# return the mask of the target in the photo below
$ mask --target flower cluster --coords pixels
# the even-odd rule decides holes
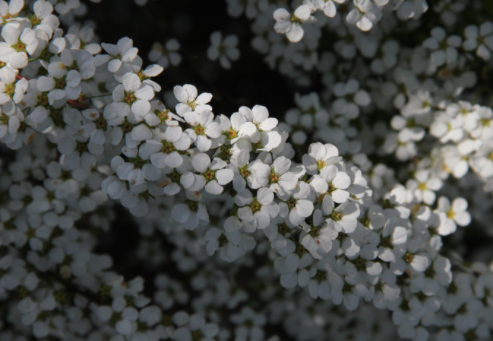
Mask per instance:
[[[493,280],[489,249],[474,262],[463,261],[462,235],[469,233],[465,226],[478,222],[490,236],[493,179],[492,108],[473,103],[483,99],[493,43],[493,24],[454,26],[465,6],[446,0],[433,7],[442,23],[409,42],[391,36],[394,29],[409,35],[418,32],[421,17],[429,8],[425,0],[304,0],[292,13],[275,2],[259,0],[227,0],[229,14],[235,17],[244,14],[253,21],[253,47],[265,55],[265,62],[302,86],[310,84],[313,74],[318,75],[320,91],[295,95],[296,108],[288,110],[282,123],[263,105],[240,105],[231,115],[217,114],[212,94],[189,84],[175,86],[165,104],[156,78],[167,68],[180,66],[180,43],[174,39],[154,44],[148,58],[157,64],[146,66],[131,38],[122,38],[116,44],[99,43],[91,26],[77,21],[76,14],[84,8],[77,0],[0,1],[1,30],[0,59],[0,330],[0,340],[49,339],[135,341],[282,340],[362,339],[459,340],[490,339],[492,326]],[[212,32],[207,56],[227,70],[239,57],[238,36]],[[111,233],[138,235],[135,250],[103,254],[105,241]],[[137,276],[123,277],[115,263],[136,267]],[[333,31],[334,39],[327,44],[325,30]],[[273,31],[287,35],[288,41]]]
[[[354,25],[362,31],[369,31],[377,23],[382,19],[382,12],[387,11],[395,11],[400,20],[417,19],[429,8],[426,0],[400,0],[396,1],[382,0],[343,0],[304,0],[303,3],[296,8],[293,13],[289,13],[286,9],[282,8],[275,10],[274,15],[276,22],[275,29],[278,33],[285,34],[291,42],[298,42],[303,38],[304,32],[302,27],[304,23],[314,23],[317,19],[312,15],[317,12],[322,12],[328,18],[334,18],[338,13],[337,7],[345,5],[351,7],[346,15],[346,19],[347,23]]]

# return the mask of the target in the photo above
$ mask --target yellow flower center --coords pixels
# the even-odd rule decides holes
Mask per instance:
[[[280,177],[276,173],[272,172],[271,173],[269,176],[269,181],[272,185],[272,183],[277,183],[279,181]]]
[[[261,205],[258,201],[256,197],[255,197],[250,205],[250,206],[252,213],[254,213],[260,211],[261,207]]]
[[[173,143],[170,142],[165,140],[162,140],[163,148],[160,150],[164,153],[169,154],[175,151],[176,150],[173,144]]]
[[[227,131],[223,132],[224,136],[225,135],[227,139],[231,140],[237,137],[238,135],[238,131],[237,131],[232,128]]]
[[[203,172],[203,175],[207,182],[209,182],[215,179],[215,173],[216,171],[208,169],[204,174]]]
[[[10,46],[12,47],[12,48],[18,52],[26,52],[26,45],[24,43],[20,42],[17,43]]]
[[[170,119],[168,113],[171,111],[167,109],[165,109],[161,111],[157,111],[157,116],[160,120],[163,123],[168,120]]]
[[[125,92],[124,95],[124,99],[123,101],[129,105],[132,105],[136,100],[136,98],[133,92]]]
[[[248,169],[247,165],[246,165],[243,167],[239,168],[239,172],[242,177],[244,178],[248,177],[251,173]]]
[[[195,102],[195,100],[193,101],[189,101],[186,103],[192,110],[193,111],[194,111],[197,105]]]
[[[4,92],[12,98],[14,96],[15,92],[15,84],[8,84],[4,86],[6,87],[5,88]]]
[[[205,127],[203,125],[199,124],[197,124],[197,125],[193,127],[193,129],[197,135],[205,135]]]

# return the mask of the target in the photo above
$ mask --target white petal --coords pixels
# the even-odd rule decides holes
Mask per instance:
[[[173,207],[171,214],[171,216],[176,222],[181,223],[185,223],[188,219],[190,216],[190,209],[184,204],[178,204]]]
[[[298,42],[303,38],[304,32],[303,28],[298,24],[294,23],[292,23],[289,30],[286,35],[287,37],[290,41],[295,43]]]
[[[306,217],[310,216],[314,209],[314,207],[313,203],[307,200],[298,200],[297,205],[296,203],[296,208],[298,212],[302,217]]]
[[[169,154],[168,154],[165,161],[166,165],[171,168],[176,168],[180,167],[183,163],[183,157],[177,152],[173,152]]]
[[[396,227],[392,235],[392,244],[395,245],[399,245],[404,244],[407,240],[407,232],[405,228],[401,227]]]
[[[131,107],[132,113],[133,113],[138,116],[144,117],[151,109],[151,107],[150,103],[146,100],[138,100],[134,102]]]
[[[234,174],[233,170],[229,169],[222,169],[217,171],[216,176],[217,180],[220,185],[225,185],[232,181]]]
[[[300,19],[302,20],[306,20],[310,17],[311,13],[311,9],[310,8],[308,5],[301,5],[295,10],[294,15]]]
[[[202,105],[206,104],[210,102],[212,98],[212,94],[208,93],[202,93],[202,94],[198,96],[195,102],[198,104]]]
[[[223,190],[223,187],[219,185],[217,181],[215,180],[213,180],[211,181],[205,185],[205,190],[209,193],[215,195],[221,194]]]
[[[207,169],[209,166],[211,162],[210,158],[207,154],[203,153],[200,153],[195,155],[192,159],[192,165],[196,171],[200,173],[204,173]]]

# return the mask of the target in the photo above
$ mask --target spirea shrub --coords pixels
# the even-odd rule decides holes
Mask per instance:
[[[491,84],[493,40],[492,7],[488,0],[308,0],[227,0],[221,5],[235,23],[252,31],[246,48],[288,84],[295,106],[280,116],[278,107],[290,101],[277,97],[269,108],[250,97],[251,106],[239,103],[235,112],[217,113],[213,83],[207,90],[185,82],[162,90],[159,79],[169,71],[190,68],[193,61],[218,71],[251,67],[241,59],[246,39],[226,30],[210,30],[200,58],[188,56],[179,39],[154,37],[153,47],[143,54],[130,37],[101,43],[90,11],[100,5],[74,0],[0,0],[0,340],[176,341],[225,340],[378,340],[451,341],[492,340],[493,319],[493,215],[493,120]],[[131,234],[134,247],[120,242],[119,234]],[[135,0],[141,11],[152,4]],[[218,97],[238,102],[222,90]]]

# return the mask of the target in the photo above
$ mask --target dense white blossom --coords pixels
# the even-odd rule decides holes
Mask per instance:
[[[72,340],[280,340],[286,338],[297,340],[491,340],[493,278],[491,260],[493,165],[493,114],[488,86],[493,29],[476,1],[444,0],[431,4],[432,14],[425,0],[307,0],[296,2],[257,0],[227,0],[227,11],[232,17],[247,16],[225,27],[236,35],[206,32],[207,57],[228,70],[243,52],[243,20],[251,20],[252,46],[286,82],[286,91],[298,91],[293,100],[274,96],[282,87],[266,94],[274,104],[267,109],[253,98],[234,99],[210,77],[211,62],[189,59],[189,48],[171,39],[155,43],[148,58],[157,64],[145,66],[131,38],[124,37],[115,44],[98,42],[94,24],[84,18],[90,7],[79,0],[0,1],[0,272],[0,340],[60,338]],[[177,85],[162,98],[159,75],[171,65],[180,74],[182,57],[187,70],[196,72],[213,92],[201,92],[192,84]],[[218,113],[226,102],[238,102],[234,112]],[[176,27],[185,28],[187,19],[178,16]],[[282,120],[279,108],[288,108]]]

